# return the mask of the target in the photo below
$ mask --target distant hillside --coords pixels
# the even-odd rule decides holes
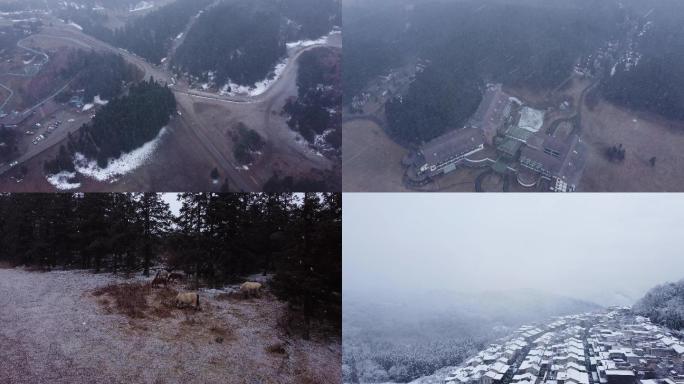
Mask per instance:
[[[648,291],[644,297],[634,304],[633,309],[635,313],[648,317],[652,322],[664,325],[672,329],[679,330],[684,328],[684,279],[674,283],[668,283],[657,286]]]
[[[507,336],[519,326],[528,323],[545,321],[553,316],[580,313],[600,309],[598,305],[580,300],[532,291],[515,291],[468,294],[448,291],[437,291],[422,293],[379,294],[370,299],[360,292],[343,292],[343,366],[344,382],[407,382],[419,377],[432,374],[440,368],[456,365],[499,337]]]

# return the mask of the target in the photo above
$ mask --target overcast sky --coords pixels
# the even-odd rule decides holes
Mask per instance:
[[[684,208],[684,195],[668,194],[577,194],[573,195],[533,194],[516,195],[508,194],[353,194],[344,194],[343,226],[343,282],[345,290],[402,290],[425,291],[434,290],[481,291],[517,288],[532,289],[589,300],[605,305],[617,303],[621,294],[636,300],[654,285],[684,278],[684,255],[682,251]]]
[[[163,193],[162,196],[163,200],[169,204],[172,212],[177,217],[180,213],[180,209],[182,205],[180,201],[177,200],[178,194],[179,193]]]

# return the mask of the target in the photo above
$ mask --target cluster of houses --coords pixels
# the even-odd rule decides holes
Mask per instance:
[[[559,192],[571,192],[576,190],[582,177],[587,155],[586,148],[579,135],[573,133],[573,128],[568,131],[556,129],[551,135],[542,129],[544,125],[545,111],[535,109],[525,105],[522,101],[505,93],[500,84],[490,84],[485,91],[482,102],[475,113],[463,128],[453,130],[424,144],[417,150],[407,155],[402,162],[406,169],[407,183],[415,185],[422,185],[441,175],[452,172],[461,166],[478,167],[490,167],[496,172],[515,175],[517,180],[522,187]]]
[[[543,326],[524,326],[500,343],[491,345],[485,350],[468,360],[445,378],[445,384],[678,384],[684,383],[684,343],[662,327],[652,324],[648,319],[631,314],[625,307],[602,313],[592,313],[561,317]]]

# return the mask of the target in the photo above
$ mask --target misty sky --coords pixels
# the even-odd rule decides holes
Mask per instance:
[[[575,195],[531,194],[518,195],[504,194],[354,194],[344,194],[343,226],[343,289],[372,292],[401,290],[422,291],[436,290],[479,291],[511,289],[532,289],[589,300],[605,305],[617,304],[624,295],[635,301],[654,285],[684,278],[684,258],[682,250],[684,207],[684,195],[656,194],[579,194]]]
[[[180,209],[182,205],[181,201],[177,201],[178,193],[163,193],[162,196],[163,200],[169,204],[172,212],[177,217],[180,213]]]

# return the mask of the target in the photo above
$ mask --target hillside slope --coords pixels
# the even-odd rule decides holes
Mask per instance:
[[[674,283],[668,283],[656,286],[650,290],[638,301],[634,304],[633,309],[635,313],[648,317],[653,322],[659,324],[664,325],[672,329],[678,330],[684,328],[684,279]]]
[[[572,314],[596,310],[602,307],[592,303],[566,297],[526,290],[519,291],[472,293],[461,293],[449,291],[436,291],[424,293],[381,294],[369,299],[359,292],[343,292],[343,381],[352,382],[352,376],[358,377],[361,382],[407,382],[422,376],[430,375],[440,368],[457,365],[497,338],[509,335],[514,329],[523,324],[546,320],[553,316]]]

